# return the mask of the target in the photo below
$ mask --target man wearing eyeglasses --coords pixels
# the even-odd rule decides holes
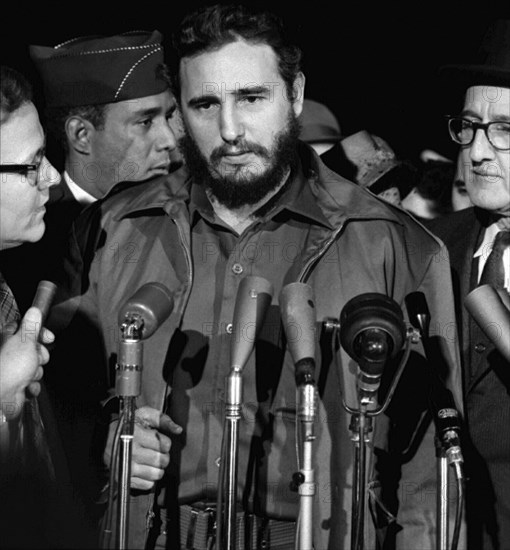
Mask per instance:
[[[28,84],[21,75],[9,68],[1,66],[0,118],[0,170],[1,174],[0,189],[0,250],[18,246],[24,242],[35,242],[41,238],[45,229],[44,218],[45,206],[49,196],[49,188],[59,182],[60,177],[58,173],[45,157],[45,136],[35,107],[31,100],[31,92]],[[14,297],[0,272],[0,396],[2,429],[8,429],[8,418],[19,417],[25,398],[25,388],[37,396],[39,389],[38,381],[42,375],[42,366],[48,359],[48,352],[31,337],[28,341],[18,334],[19,313]],[[40,314],[30,309],[26,317],[33,324],[40,323]]]
[[[460,145],[461,174],[473,207],[457,212],[433,224],[431,228],[445,243],[449,249],[457,307],[463,357],[464,391],[466,403],[466,422],[469,442],[466,463],[468,481],[467,494],[467,511],[468,539],[471,549],[510,549],[510,366],[463,306],[466,295],[479,285],[490,284],[505,301],[510,289],[510,20],[498,20],[489,27],[475,62],[471,65],[442,67],[441,73],[450,86],[461,85],[464,91],[464,104],[459,116],[448,117],[448,128],[452,140]],[[510,339],[510,334],[500,334],[500,338]]]
[[[29,308],[22,318],[15,297],[0,271],[0,495],[0,540],[3,548],[66,548],[69,544],[68,534],[76,535],[71,518],[72,498],[66,491],[63,453],[58,443],[42,386],[43,366],[48,362],[49,354],[45,346],[54,340],[53,334],[41,326],[41,312],[36,308]],[[31,87],[21,74],[3,65],[0,69],[0,250],[12,249],[24,243],[39,241],[45,230],[44,216],[50,188],[60,182],[60,176],[45,156],[45,135],[32,99]],[[23,269],[32,269],[29,262]],[[1,270],[5,267],[2,256]]]

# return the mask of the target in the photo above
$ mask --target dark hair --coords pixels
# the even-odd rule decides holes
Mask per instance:
[[[393,187],[397,187],[400,193],[401,198],[404,198],[416,184],[418,176],[418,169],[412,161],[408,159],[402,159],[397,161],[397,164],[373,183],[369,188],[373,192],[376,194],[380,194],[384,191]]]
[[[451,209],[451,193],[452,187],[455,177],[455,164],[450,162],[438,161],[428,161],[421,166],[420,173],[416,186],[417,190],[421,196],[427,199],[435,201],[437,209],[440,214],[448,213]]]
[[[49,131],[67,153],[68,147],[65,125],[67,118],[74,116],[78,116],[90,122],[96,129],[100,129],[104,128],[107,104],[102,104],[98,105],[91,105],[67,107],[56,107],[48,108],[45,113],[46,125]]]
[[[175,94],[179,102],[180,96],[179,64],[182,58],[195,56],[204,52],[216,50],[227,44],[242,39],[253,44],[265,44],[271,47],[277,56],[279,71],[286,85],[289,98],[294,101],[293,85],[296,77],[301,69],[301,51],[298,46],[290,43],[282,21],[276,14],[240,4],[217,4],[200,8],[185,17],[173,37],[173,46],[176,54],[172,68],[174,78]]]
[[[11,114],[17,110],[24,104],[32,101],[32,87],[26,78],[19,72],[9,67],[2,65],[0,68],[0,124],[4,123]]]

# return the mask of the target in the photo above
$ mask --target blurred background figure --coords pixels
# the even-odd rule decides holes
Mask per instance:
[[[303,111],[299,118],[301,126],[300,140],[306,142],[321,156],[321,160],[332,170],[368,189],[392,204],[400,205],[402,198],[407,195],[412,186],[415,171],[410,161],[405,161],[398,159],[394,151],[385,140],[364,130],[343,138],[341,132],[340,125],[335,115],[326,105],[311,99],[304,99]]]
[[[451,202],[453,211],[457,211],[472,207],[473,204],[469,196],[463,176],[462,155],[460,150],[457,159],[457,164],[451,191]]]
[[[304,141],[313,147],[317,154],[321,155],[336,145],[341,140],[341,132],[339,123],[336,117],[333,113],[326,105],[314,100],[305,98],[303,104],[303,110],[299,118],[301,126],[300,140]]]
[[[402,198],[407,195],[414,184],[416,169],[410,161],[398,158],[395,152],[383,138],[362,130],[343,139],[334,147],[321,156],[326,165],[343,176],[359,184],[392,204],[400,206]]]
[[[417,172],[415,185],[408,194],[402,201],[402,207],[413,215],[420,221],[430,220],[449,213],[452,209],[451,196],[452,198],[452,189],[455,171],[455,166],[451,161],[435,160],[431,160],[427,162],[421,162],[417,167]]]

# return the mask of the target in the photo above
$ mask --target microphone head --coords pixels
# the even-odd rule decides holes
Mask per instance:
[[[282,321],[287,339],[287,343],[294,362],[297,363],[303,359],[315,357],[315,333],[316,319],[315,302],[313,290],[311,286],[307,284],[298,282],[294,282],[287,285],[282,289],[279,298]]]
[[[254,345],[263,323],[266,314],[272,300],[273,288],[270,282],[263,277],[253,276],[246,276],[240,283],[236,297],[236,301],[234,310],[231,352],[231,362],[232,366],[242,369],[246,363]]]
[[[172,312],[174,305],[173,295],[165,285],[157,282],[149,282],[140,287],[131,298],[126,301],[119,310],[118,317],[119,326],[127,320],[134,317],[138,317],[143,320],[143,324],[141,338],[144,339],[150,337]]]
[[[385,360],[394,357],[400,350],[404,344],[406,329],[401,308],[391,297],[378,293],[366,293],[357,296],[348,301],[342,310],[340,316],[340,339],[343,348],[359,365],[362,370],[372,363],[380,363],[382,368]],[[386,337],[387,343],[381,351],[380,356],[377,355],[379,348],[373,344],[374,337],[379,333]],[[361,341],[365,335],[370,335],[366,340],[373,340],[369,349],[362,349]]]

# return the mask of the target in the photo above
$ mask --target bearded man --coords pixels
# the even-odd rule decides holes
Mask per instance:
[[[131,468],[130,548],[213,548],[220,466],[227,458],[222,448],[226,377],[229,372],[234,309],[239,285],[247,274],[268,279],[275,292],[243,374],[243,424],[239,434],[237,548],[294,549],[300,497],[290,481],[299,468],[294,367],[281,321],[278,293],[290,282],[310,284],[316,297],[318,419],[313,461],[316,478],[313,530],[314,548],[350,548],[353,459],[349,431],[350,414],[342,407],[342,397],[354,407],[357,397],[355,363],[321,327],[328,317],[337,317],[348,300],[364,293],[383,293],[404,308],[407,295],[421,291],[427,298],[433,327],[455,327],[448,261],[434,261],[442,246],[408,215],[327,169],[312,149],[298,139],[305,80],[300,68],[301,51],[286,40],[278,17],[241,6],[214,5],[186,16],[175,38],[176,56],[175,92],[186,134],[179,142],[185,161],[183,169],[147,183],[143,190],[125,189],[88,210],[75,224],[68,260],[67,293],[58,310],[72,318],[68,333],[82,320],[104,346],[104,361],[114,365],[118,344],[118,311],[147,282],[162,283],[173,295],[174,311],[144,344],[144,379],[136,413]],[[375,536],[394,538],[400,547],[434,548],[435,472],[434,431],[426,414],[426,368],[413,368],[408,380],[399,385],[391,411],[374,422],[374,441],[380,462],[369,461],[370,502],[377,522],[366,521],[366,547],[375,547]],[[456,342],[438,331],[432,337],[444,351],[447,382],[462,408]],[[104,453],[105,465],[110,464],[117,421],[112,420]],[[85,354],[95,340],[79,331]],[[416,344],[413,361],[424,361],[422,348]],[[423,388],[422,394],[406,393],[405,384]]]

